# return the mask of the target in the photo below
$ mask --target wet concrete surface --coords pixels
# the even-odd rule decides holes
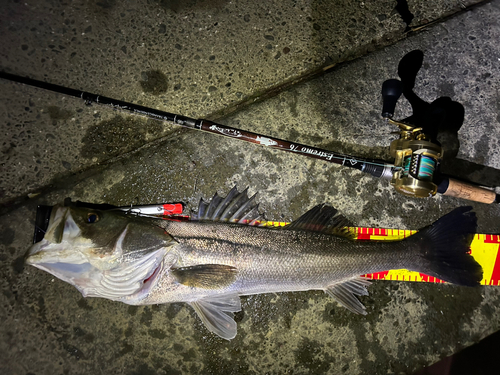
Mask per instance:
[[[20,157],[16,145],[2,153],[11,157],[1,166],[10,174],[5,185],[4,203],[14,197],[17,204],[4,206],[0,237],[2,267],[0,367],[1,373],[24,374],[72,373],[175,374],[188,373],[409,374],[482,339],[500,328],[499,310],[500,288],[492,286],[474,288],[417,283],[375,282],[362,302],[367,306],[368,316],[355,316],[319,291],[242,297],[243,312],[237,314],[238,334],[230,343],[209,333],[190,307],[182,304],[136,307],[100,299],[83,299],[75,288],[39,270],[23,265],[24,255],[31,242],[36,204],[56,204],[68,196],[75,200],[123,205],[182,201],[194,209],[201,197],[210,198],[216,190],[226,194],[233,185],[259,192],[259,203],[269,219],[289,221],[321,201],[332,204],[359,226],[418,229],[468,201],[443,196],[420,200],[398,195],[386,180],[379,180],[358,171],[233,140],[165,125],[61,98],[51,93],[36,94],[29,88],[2,82],[2,111],[7,114],[7,129],[25,127],[24,151]],[[327,74],[298,84],[217,120],[226,125],[354,155],[387,159],[394,128],[380,119],[382,81],[397,77],[397,64],[407,52],[418,48],[424,52],[424,64],[418,76],[415,91],[428,102],[445,95],[464,105],[465,119],[459,134],[460,147],[457,157],[446,165],[461,177],[494,186],[499,177],[499,36],[500,2],[495,0],[440,22],[395,44],[406,27],[399,14],[393,12],[394,2],[363,2],[372,11],[349,10],[358,23],[376,13],[381,29],[378,39],[391,46],[368,53],[362,38],[373,38],[371,28],[339,26],[340,37],[321,22],[314,28],[315,19],[328,20],[327,13],[346,16],[347,8],[329,9],[326,3],[293,2],[259,10],[233,10],[244,3],[218,1],[194,3],[154,2],[132,14],[112,2],[98,2],[92,21],[103,20],[87,32],[85,18],[76,18],[79,8],[63,7],[65,14],[71,10],[82,34],[109,32],[113,41],[136,37],[152,44],[157,32],[173,33],[171,25],[157,23],[158,30],[145,27],[146,15],[168,14],[175,20],[185,20],[183,28],[189,42],[182,42],[182,33],[175,34],[184,57],[199,53],[199,62],[188,66],[188,59],[175,62],[173,72],[164,68],[175,59],[163,45],[155,46],[157,57],[165,49],[161,64],[150,54],[152,68],[144,68],[147,53],[141,54],[140,44],[122,51],[123,44],[113,43],[105,50],[97,40],[76,39],[40,65],[43,53],[36,60],[11,58],[3,46],[2,68],[121,99],[197,117],[207,116],[266,90],[329,63],[332,54],[317,49],[342,43],[337,62],[352,57],[364,56],[331,69]],[[230,74],[210,59],[209,40],[190,32],[200,28],[205,31],[217,22],[214,48],[224,52],[224,61],[233,53],[226,38],[235,38],[234,75],[226,95],[213,97],[213,92],[220,92]],[[275,60],[264,44],[288,35],[270,32],[266,16],[278,18],[303,54],[292,48]],[[199,67],[221,76],[204,79],[203,89],[175,90],[175,72]],[[63,65],[70,45],[77,53],[91,47],[113,62],[105,73],[96,70],[97,55],[82,65]],[[471,203],[477,213],[480,233],[499,233],[499,206]],[[444,16],[457,3],[443,2],[431,13],[421,2],[408,2],[418,24]],[[310,15],[310,30],[330,30],[323,41],[293,24]],[[137,24],[135,33],[118,32],[119,17]],[[395,118],[410,116],[409,104],[401,98]],[[14,2],[9,5],[26,24],[35,23]],[[63,14],[60,8],[40,13],[44,21]],[[36,199],[24,198],[25,194],[51,182]],[[258,27],[264,39],[259,46],[253,38]],[[252,82],[253,69],[262,73]],[[170,74],[165,88],[162,74]],[[46,33],[38,37],[49,45]],[[65,39],[63,31],[53,38]],[[122,145],[113,134],[123,138]]]
[[[397,13],[393,0],[360,2],[336,1],[334,9],[329,1],[269,1],[261,5],[246,1],[200,0],[183,2],[161,1],[136,1],[123,4],[115,1],[27,2],[4,1],[0,21],[0,47],[1,67],[3,71],[184,115],[215,120],[271,92],[320,72],[323,68],[361,56],[368,52],[405,38],[408,19]],[[80,100],[0,80],[0,123],[6,135],[2,145],[0,157],[3,178],[0,182],[0,202],[7,202],[46,186],[53,180],[90,167],[170,134],[176,130],[167,124],[152,127],[144,118],[122,120],[112,111],[82,105]],[[410,24],[416,28],[479,2],[475,0],[461,1],[437,1],[430,7],[423,1],[411,2],[413,18]]]

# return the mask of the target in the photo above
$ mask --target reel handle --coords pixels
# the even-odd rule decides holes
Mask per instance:
[[[403,89],[401,81],[394,79],[390,79],[383,82],[382,88],[382,96],[383,100],[382,117],[385,119],[391,119],[394,114],[396,104],[398,100],[402,93]]]

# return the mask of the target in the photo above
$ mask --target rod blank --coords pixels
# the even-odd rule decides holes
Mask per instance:
[[[352,168],[365,172],[377,177],[391,178],[393,165],[380,160],[360,158],[301,144],[242,130],[219,124],[206,120],[192,118],[155,109],[86,92],[7,73],[0,71],[0,78],[82,99],[87,104],[95,103],[157,120],[172,122],[177,125],[194,130],[199,130],[256,144],[309,157]]]

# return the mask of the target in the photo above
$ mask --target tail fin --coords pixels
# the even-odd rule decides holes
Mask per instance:
[[[408,238],[406,241],[418,244],[420,258],[419,269],[413,271],[418,271],[451,283],[468,286],[474,286],[479,285],[483,273],[482,268],[469,253],[469,248],[477,228],[477,219],[475,213],[471,211],[472,207],[459,207],[439,219],[431,225],[423,228],[416,234]]]

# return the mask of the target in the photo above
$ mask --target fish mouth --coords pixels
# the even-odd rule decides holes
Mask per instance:
[[[74,242],[81,232],[79,228],[71,216],[67,207],[58,206],[54,206],[51,211],[50,218],[46,226],[46,230],[43,230],[43,237],[33,244],[28,251],[25,258],[25,263],[36,266],[46,263],[54,263],[61,262],[76,264],[80,264],[86,261],[78,251],[71,251],[69,244]]]

